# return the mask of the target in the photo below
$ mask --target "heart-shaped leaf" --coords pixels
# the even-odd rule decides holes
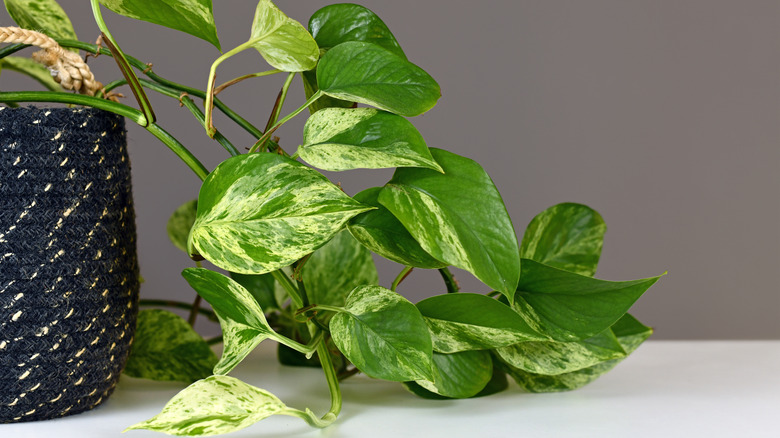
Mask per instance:
[[[375,44],[363,42],[344,42],[330,49],[321,59],[317,67],[318,88],[326,95],[340,99],[362,103],[408,117],[420,115],[433,107],[441,94],[439,85],[432,77],[419,67],[391,52]]]
[[[131,18],[141,20],[184,32],[205,40],[221,50],[214,20],[211,0],[157,0],[153,2],[146,0],[100,0],[101,4],[116,13]]]
[[[189,234],[196,218],[197,204],[197,200],[193,200],[183,204],[175,210],[167,222],[166,229],[168,236],[172,243],[178,248],[187,253],[187,243]]]
[[[275,68],[287,72],[296,72],[310,70],[316,66],[319,55],[318,45],[306,29],[298,22],[290,18],[281,11],[269,0],[260,0],[256,9],[250,37],[253,45],[268,63]]]
[[[378,199],[381,204],[388,208],[427,252],[437,259],[470,272],[487,285],[504,294],[511,300],[517,284],[520,272],[519,250],[516,235],[500,194],[487,174],[478,163],[447,151],[431,148],[432,155],[444,170],[444,174],[429,169],[409,168],[397,169],[391,180],[380,192]]]
[[[189,383],[212,374],[212,370],[217,362],[217,357],[202,337],[181,317],[171,312],[159,309],[139,311],[133,344],[124,371],[127,376],[163,381],[180,381]]]
[[[521,257],[533,260],[554,267],[587,276],[593,276],[596,271],[602,248],[606,226],[600,215],[594,210],[582,204],[568,203],[562,203],[551,207],[539,214],[531,221],[526,230],[521,245]]]
[[[300,163],[275,154],[257,153],[233,157],[220,164],[205,180],[199,194],[197,218],[190,234],[188,246],[192,255],[194,250],[219,267],[232,272],[251,274],[267,273],[288,265],[321,246],[340,230],[350,218],[371,208],[354,201],[318,172]]]
[[[230,278],[218,273],[202,268],[187,268],[181,274],[194,290],[210,304],[219,317],[224,340],[224,351],[219,362],[214,368],[214,374],[226,374],[242,361],[259,343],[268,338],[275,338],[276,334],[267,323],[263,311],[249,292],[242,286]]]
[[[405,118],[394,114],[370,108],[326,108],[315,113],[308,119],[304,128],[303,143],[298,150],[298,155],[309,164],[324,170],[338,171],[362,168],[421,167],[441,171],[441,167],[435,162],[423,138],[414,126]]]
[[[474,396],[480,392],[492,378],[493,372],[492,360],[488,351],[464,351],[451,354],[434,353],[433,357],[435,380],[431,381],[419,380],[415,382],[429,391],[450,398],[468,398]]]
[[[26,29],[34,30],[56,39],[70,39],[74,40],[78,39],[74,30],[72,23],[67,15],[56,0],[4,0],[5,7],[11,17],[19,27]]]
[[[532,373],[503,364],[502,368],[506,370],[521,388],[529,392],[556,392],[577,389],[593,381],[616,366],[624,358],[619,358],[606,361],[590,367],[568,373],[560,374],[552,376]],[[652,329],[643,325],[630,314],[626,314],[610,328],[627,354],[631,353],[652,334]]]
[[[397,293],[378,286],[361,286],[354,289],[347,298],[345,312],[338,313],[330,321],[331,337],[339,349],[359,370],[372,377],[392,381],[433,380],[431,338],[422,316],[415,306]]]
[[[167,403],[159,414],[150,419],[127,428],[126,430],[146,429],[181,436],[206,436],[223,434],[240,430],[275,414],[285,414],[289,409],[275,396],[269,392],[247,384],[237,379],[226,376],[212,376],[194,383],[180,392]]]
[[[345,229],[337,234],[333,239],[313,253],[303,268],[302,275],[308,297],[311,303],[335,306],[344,306],[348,294],[357,286],[378,284],[378,274],[370,252],[354,239]]]
[[[497,353],[504,362],[515,368],[537,374],[554,375],[566,373],[589,367],[605,361],[625,357],[626,353],[612,331],[608,329],[603,332],[582,341],[570,342],[524,342],[497,349]]]
[[[382,47],[402,58],[407,59],[398,42],[386,25],[376,14],[363,6],[344,3],[326,6],[316,11],[309,20],[309,30],[321,48],[329,49],[345,42],[356,41],[373,43]]]
[[[377,201],[381,188],[371,188],[355,194],[354,199],[366,205],[376,207],[376,209],[355,216],[348,224],[349,231],[359,242],[372,251],[388,259],[404,265],[428,269],[438,269],[448,265],[437,260],[424,250],[394,215]]]
[[[521,276],[514,302],[512,307],[521,315],[532,328],[558,341],[567,342],[582,340],[604,331],[621,318],[635,301],[651,286],[658,280],[661,276],[638,280],[614,282],[596,279],[547,266],[528,259],[523,259]]]
[[[417,303],[417,307],[425,318],[431,332],[434,350],[443,353],[452,353],[460,351],[489,349],[508,346],[520,342],[535,340],[546,340],[546,337],[536,332],[514,311],[508,306],[496,300],[483,295],[468,293],[457,293],[433,296]]]

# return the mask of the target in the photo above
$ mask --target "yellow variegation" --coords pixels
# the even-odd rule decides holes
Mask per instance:
[[[303,25],[287,16],[281,11],[269,0],[260,0],[257,5],[251,31],[250,40],[253,46],[271,66],[282,71],[295,72],[310,70],[316,66],[319,55],[319,48],[316,42]]]
[[[197,253],[221,268],[237,273],[258,274],[269,272],[288,265],[320,247],[339,231],[350,218],[372,208],[361,204],[349,197],[319,173],[297,162],[275,154],[257,153],[234,157],[223,162],[205,179],[199,195],[197,218],[190,234],[188,247],[191,254]]]
[[[127,428],[126,430],[145,429],[180,436],[210,436],[237,431],[275,414],[289,415],[290,409],[274,395],[267,391],[247,384],[237,379],[227,376],[213,376],[197,381],[174,396],[155,417]]]

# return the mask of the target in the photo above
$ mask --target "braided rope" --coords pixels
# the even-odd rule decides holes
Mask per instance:
[[[0,43],[17,43],[33,45],[44,49],[33,53],[32,58],[49,69],[56,82],[66,89],[90,96],[94,96],[96,92],[103,88],[103,84],[96,80],[88,65],[76,53],[63,49],[56,41],[44,34],[37,32],[16,27],[0,27]],[[116,96],[107,96],[111,100],[116,101]]]

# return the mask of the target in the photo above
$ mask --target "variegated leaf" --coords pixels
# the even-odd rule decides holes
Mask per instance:
[[[269,392],[247,384],[237,379],[226,376],[212,376],[192,384],[173,397],[155,417],[127,428],[127,430],[145,429],[180,436],[208,436],[229,433],[245,428],[261,420],[276,414],[286,414],[288,408],[275,396]]]
[[[532,373],[505,365],[501,366],[517,383],[520,387],[529,392],[557,392],[577,389],[595,380],[615,367],[624,358],[619,358],[606,361],[587,368],[567,373],[550,376]],[[643,325],[630,314],[626,314],[616,323],[611,328],[627,355],[636,350],[652,333],[652,328]]]
[[[357,286],[378,284],[378,274],[371,253],[353,238],[347,230],[343,230],[326,244],[313,253],[304,266],[302,276],[310,302],[316,304],[323,304],[335,306],[343,306],[349,293]]]
[[[152,3],[148,0],[100,0],[101,4],[116,13],[127,17],[145,21],[188,33],[209,42],[221,51],[213,15],[212,0],[156,0]]]
[[[371,108],[326,108],[315,113],[308,119],[304,128],[303,143],[298,150],[299,157],[313,166],[330,171],[338,171],[362,168],[423,167],[442,172],[441,168],[434,160],[423,138],[414,126],[404,117]]]
[[[282,71],[295,72],[310,70],[316,66],[319,55],[319,48],[316,42],[303,25],[287,16],[269,0],[260,0],[257,5],[251,31],[250,41],[253,41],[253,46],[271,66]]]
[[[519,249],[515,232],[501,196],[490,178],[481,166],[473,160],[439,149],[431,148],[432,155],[444,170],[444,174],[429,169],[409,168],[399,168],[380,193],[378,199],[381,204],[388,208],[427,252],[437,259],[470,272],[487,285],[502,293],[511,300],[516,288],[520,271]]]
[[[418,380],[416,383],[431,392],[450,398],[469,398],[479,393],[491,379],[493,375],[493,369],[492,360],[489,352],[481,350],[482,351],[465,351],[451,354],[433,353],[434,373],[435,377],[433,381]]]
[[[520,251],[521,257],[534,260],[543,264],[587,276],[593,276],[596,271],[602,248],[606,226],[600,215],[594,210],[582,204],[568,203],[562,203],[548,208],[533,219],[528,226],[523,237]]]
[[[339,349],[359,370],[372,377],[392,381],[433,380],[431,339],[422,316],[414,305],[398,294],[387,289],[377,286],[361,286],[354,289],[347,298],[344,312],[336,314],[330,321],[330,328],[333,341]]]
[[[661,277],[659,276],[645,279],[617,282],[601,280],[577,274],[548,266],[529,259],[522,259],[522,268],[519,285],[512,306],[535,331],[542,333],[557,341],[568,342],[586,339],[605,330],[621,318],[639,297]]]
[[[35,30],[56,39],[70,39],[74,40],[78,39],[75,32],[72,24],[68,16],[56,0],[4,0],[5,7],[11,17],[18,26],[25,29]]]
[[[531,329],[523,319],[508,306],[496,300],[483,295],[467,293],[437,295],[417,302],[417,307],[423,315],[432,335],[434,351],[451,354],[460,351],[489,349],[508,346],[520,342],[535,340],[546,340],[549,339]]]
[[[603,332],[585,340],[572,342],[524,342],[497,349],[497,353],[504,362],[515,368],[537,374],[552,375],[567,373],[589,367],[610,360],[625,357],[626,353],[612,331],[608,329]]]
[[[181,273],[194,290],[209,303],[218,315],[222,329],[224,340],[224,350],[221,358],[214,368],[214,374],[227,374],[251,352],[259,343],[268,338],[274,338],[276,334],[267,323],[264,313],[252,295],[242,286],[230,278],[218,273],[202,268],[187,268]]]
[[[180,381],[188,383],[210,376],[217,361],[217,357],[206,342],[183,318],[169,311],[157,309],[139,311],[137,322],[137,326],[130,354],[124,370],[124,374],[134,377],[162,381]]]
[[[166,230],[169,238],[175,246],[185,252],[187,252],[187,242],[189,234],[196,217],[197,205],[197,200],[193,200],[183,204],[175,210],[169,219],[166,225]]]
[[[217,266],[232,272],[251,274],[267,273],[288,265],[320,247],[339,231],[350,218],[372,208],[361,204],[350,198],[318,172],[300,163],[275,154],[256,153],[233,157],[220,164],[205,180],[199,194],[197,218],[190,234],[188,249],[192,255],[195,251]]]
[[[403,265],[429,269],[437,269],[447,266],[447,264],[435,259],[424,250],[394,215],[377,201],[381,187],[367,189],[354,195],[354,199],[362,203],[377,208],[356,216],[349,221],[348,228],[351,234],[365,247],[383,257]]]

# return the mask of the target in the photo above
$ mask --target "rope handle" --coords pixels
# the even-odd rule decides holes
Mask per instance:
[[[32,54],[32,58],[49,69],[55,81],[65,89],[78,91],[76,92],[90,96],[94,96],[96,92],[103,89],[103,84],[95,79],[94,75],[88,66],[78,54],[64,49],[53,39],[46,35],[38,32],[15,27],[0,27],[0,43],[17,43],[33,45],[44,49]],[[117,101],[117,95],[110,95],[106,97],[113,101]]]

